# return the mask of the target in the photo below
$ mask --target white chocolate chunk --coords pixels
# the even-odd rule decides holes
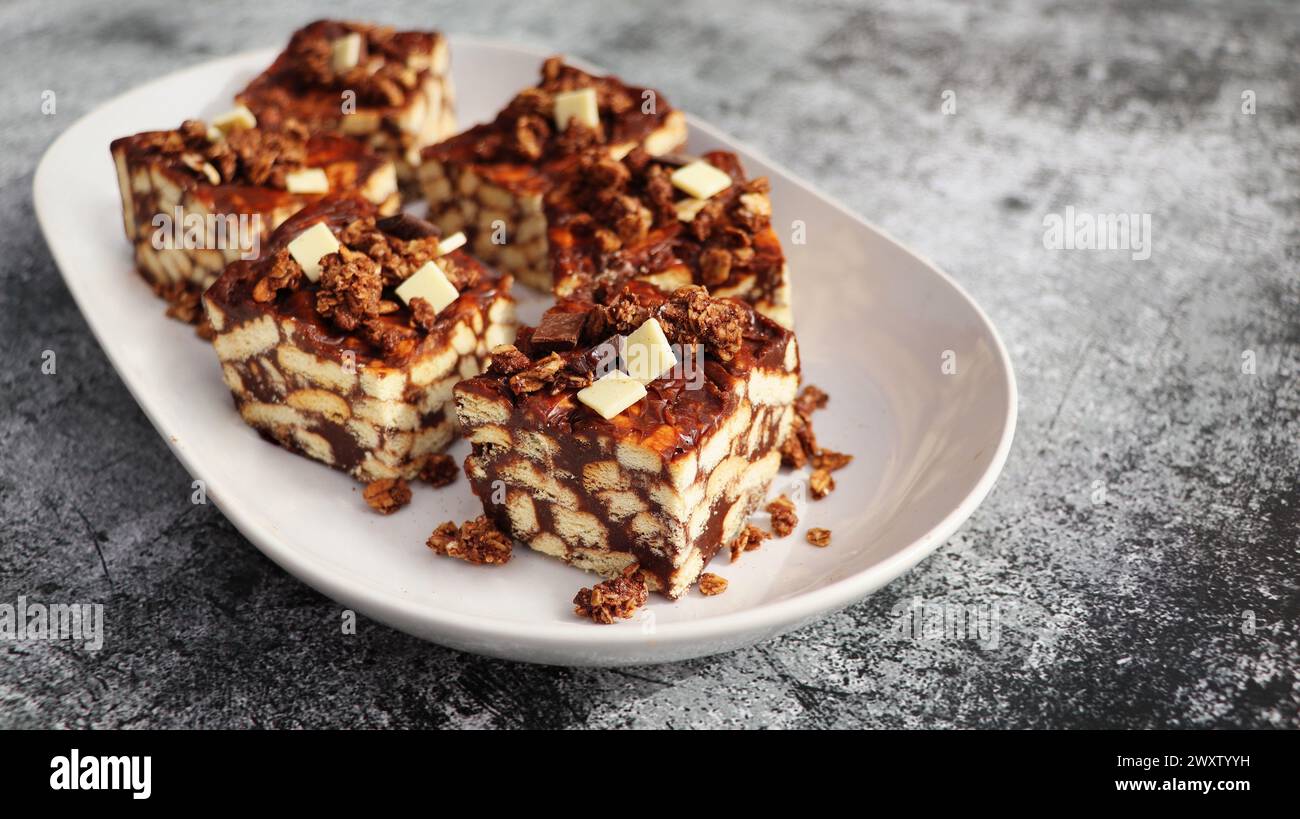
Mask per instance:
[[[318,222],[291,241],[287,246],[290,255],[299,263],[308,279],[315,282],[319,279],[321,271],[320,260],[327,255],[338,252],[340,245],[329,227],[322,222]]]
[[[224,134],[228,134],[235,130],[256,128],[257,122],[255,116],[246,106],[238,105],[226,113],[215,117],[212,121],[212,126]]]
[[[563,132],[571,119],[575,119],[589,128],[595,129],[599,124],[599,117],[596,92],[594,88],[590,87],[557,93],[554,102],[554,117],[558,129]]]
[[[219,142],[225,138],[225,134],[218,128],[212,125],[209,125],[206,133],[207,139],[211,142]]]
[[[440,240],[437,249],[437,256],[445,255],[465,245],[468,240],[463,232],[458,231]]]
[[[359,64],[361,51],[362,41],[361,35],[355,31],[333,41],[331,45],[333,66],[336,72],[345,73]]]
[[[693,197],[706,200],[731,186],[731,177],[722,171],[702,160],[698,160],[679,168],[671,174],[670,180],[674,186],[684,191]]]
[[[641,382],[615,369],[577,393],[577,399],[607,420],[616,416],[647,395],[645,387]]]
[[[703,208],[707,204],[707,200],[692,197],[678,201],[674,205],[676,215],[679,220],[688,223],[693,221],[696,216]]]
[[[459,293],[447,278],[442,269],[433,261],[429,261],[396,288],[396,295],[408,305],[416,297],[422,298],[432,306],[435,312],[440,312],[459,297]]]
[[[328,178],[324,170],[319,168],[306,168],[287,173],[285,179],[287,192],[298,194],[318,194],[329,193],[329,183]]]
[[[657,319],[650,318],[626,338],[625,353],[628,375],[643,384],[649,384],[670,370],[677,364],[678,360]]]

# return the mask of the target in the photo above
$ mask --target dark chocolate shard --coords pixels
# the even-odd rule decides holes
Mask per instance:
[[[386,234],[405,241],[439,236],[440,232],[432,223],[406,213],[398,213],[398,214],[377,220],[376,226]]]
[[[542,318],[531,338],[532,349],[539,352],[572,350],[577,348],[590,312],[564,312],[550,309]]]

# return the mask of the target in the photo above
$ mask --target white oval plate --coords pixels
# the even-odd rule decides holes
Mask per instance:
[[[436,524],[464,520],[480,511],[463,477],[450,489],[415,488],[412,506],[389,518],[368,511],[354,482],[342,474],[263,442],[235,413],[212,351],[185,326],[164,317],[163,307],[132,269],[108,147],[111,138],[224,111],[234,92],[274,57],[269,49],[215,60],[166,76],[109,101],[74,124],[49,147],[35,175],[34,200],[41,227],[70,290],[107,355],[160,434],[234,525],[269,557],[323,594],[393,627],[451,647],[510,659],[570,665],[618,665],[670,661],[731,650],[796,628],[863,598],[920,561],[952,534],[988,493],[1005,461],[1013,435],[1017,398],[1009,357],[990,322],[968,296],[940,270],[779,167],[700,120],[690,119],[692,152],[724,148],[740,154],[751,176],[769,176],[777,226],[806,225],[806,244],[785,243],[791,266],[805,380],[830,392],[830,408],[817,414],[817,432],[823,445],[856,455],[852,465],[836,474],[837,492],[802,509],[799,531],[731,564],[723,554],[710,568],[731,581],[726,594],[708,599],[694,592],[674,604],[657,597],[632,620],[605,627],[576,619],[569,603],[576,590],[596,579],[522,547],[506,567],[474,566],[432,555],[422,544]],[[488,119],[520,88],[534,82],[542,51],[454,36],[453,62],[462,126]],[[832,529],[834,545],[819,550],[803,539],[807,525]],[[544,300],[526,298],[525,318],[539,316]],[[799,476],[783,472],[772,489],[779,492]],[[945,350],[955,355],[956,374],[943,373]],[[468,447],[460,441],[451,452],[462,460]]]

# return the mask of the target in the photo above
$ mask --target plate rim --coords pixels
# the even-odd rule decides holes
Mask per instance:
[[[917,260],[957,294],[992,342],[1003,377],[1001,387],[1007,410],[992,459],[967,494],[930,529],[893,554],[838,581],[780,600],[704,619],[658,624],[652,638],[652,653],[667,654],[687,644],[715,641],[740,633],[780,634],[860,601],[920,563],[955,533],[993,489],[1009,455],[1018,419],[1018,388],[1010,355],[995,325],[976,301],[954,278],[928,258],[759,150],[691,114],[686,114],[690,129],[743,150],[780,173],[806,193],[818,197],[863,228],[878,235]],[[634,649],[647,643],[640,630],[591,628],[591,624],[520,621],[441,609],[434,603],[399,597],[364,578],[348,575],[328,562],[296,549],[289,541],[264,526],[238,504],[223,505],[224,488],[206,479],[208,497],[233,526],[272,562],[321,593],[397,629],[434,642],[441,636],[468,636],[474,639],[507,638],[553,654],[556,649]],[[93,312],[88,312],[81,293],[65,268],[63,252],[50,240],[54,214],[47,183],[51,160],[83,124],[130,96],[178,79],[183,74],[214,71],[226,64],[241,64],[278,51],[272,47],[253,49],[196,63],[134,86],[100,103],[63,130],[47,147],[37,165],[32,184],[33,204],[42,235],[63,281],[96,340],[129,393],[177,459],[192,477],[203,477],[204,471],[127,377],[111,345],[106,344]],[[521,52],[540,59],[556,51],[494,38],[449,33],[454,52],[456,43]],[[597,68],[586,61],[565,55],[578,66]]]

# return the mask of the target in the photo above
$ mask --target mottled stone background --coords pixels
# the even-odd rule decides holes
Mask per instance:
[[[597,1],[337,5],[324,2],[168,5],[116,2],[8,2],[0,7],[0,140],[0,521],[0,599],[95,600],[108,606],[112,640],[97,654],[57,644],[0,643],[0,726],[778,726],[1299,726],[1300,394],[1300,8],[1293,3],[999,2],[646,3],[643,8]],[[761,148],[937,261],[975,295],[1009,343],[1022,392],[1018,438],[996,490],[956,536],[924,564],[863,603],[785,638],[730,655],[667,666],[601,671],[530,667],[454,653],[362,620],[358,637],[339,636],[339,608],[262,558],[212,507],[189,504],[189,480],[112,371],[60,280],[31,213],[32,169],[48,142],[88,109],[148,78],[225,53],[282,42],[294,26],[318,16],[350,14],[512,39],[568,51],[662,88],[672,101]],[[1151,214],[1155,249],[1147,262],[1121,252],[1044,250],[1043,217],[1072,205],[1080,210]],[[1019,612],[994,649],[970,640],[890,640],[891,608],[914,599]],[[40,375],[40,352],[58,350],[58,376]],[[39,114],[42,90],[58,92],[57,116]],[[956,114],[940,114],[945,89],[955,92]],[[1245,90],[1254,91],[1256,113],[1242,113]]]

